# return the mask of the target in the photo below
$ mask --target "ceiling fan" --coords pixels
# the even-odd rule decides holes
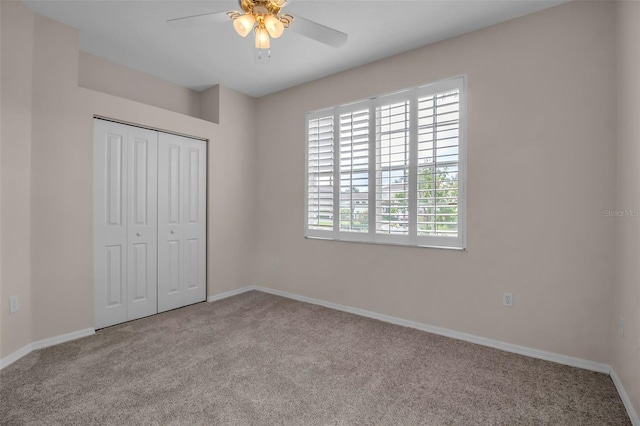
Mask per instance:
[[[333,47],[339,47],[346,43],[348,36],[347,34],[301,17],[281,13],[281,9],[287,5],[287,0],[237,0],[242,11],[216,12],[172,19],[166,22],[173,27],[186,27],[203,24],[217,23],[232,20],[234,28],[240,36],[245,37],[253,30],[255,34],[255,49],[270,49],[270,38],[277,38],[281,36],[285,29],[289,29],[301,35]]]

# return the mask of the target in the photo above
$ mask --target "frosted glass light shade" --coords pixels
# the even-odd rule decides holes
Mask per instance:
[[[236,18],[233,22],[234,27],[239,36],[246,37],[253,27],[255,23],[255,17],[250,14],[246,14]]]
[[[284,25],[279,19],[272,15],[269,15],[264,18],[265,27],[271,37],[276,38],[280,37],[284,31]]]
[[[270,42],[269,35],[267,31],[264,27],[257,27],[255,31],[255,47],[258,49],[270,49]]]

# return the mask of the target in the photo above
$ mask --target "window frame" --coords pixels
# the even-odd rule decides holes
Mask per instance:
[[[305,114],[305,142],[304,237],[311,239],[326,239],[339,241],[419,247],[440,248],[462,250],[466,249],[467,200],[466,192],[467,162],[467,110],[468,96],[466,75],[462,75],[376,96],[350,103],[312,111]],[[458,169],[458,224],[456,237],[418,235],[417,228],[418,170],[418,103],[420,98],[436,95],[454,89],[459,89]],[[408,234],[386,234],[376,232],[376,194],[377,187],[376,174],[378,142],[376,128],[376,108],[398,102],[409,102],[409,122],[408,229]],[[341,206],[340,201],[340,115],[358,112],[368,108],[369,114],[368,136],[369,140],[368,161],[368,232],[344,231],[340,229]],[[333,116],[333,177],[332,181],[333,199],[333,226],[331,230],[309,229],[309,121],[329,116]]]

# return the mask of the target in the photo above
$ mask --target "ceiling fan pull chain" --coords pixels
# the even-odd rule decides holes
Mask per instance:
[[[270,48],[266,48],[260,49],[261,48],[257,48],[255,49],[256,53],[255,58],[257,62],[259,61],[271,59],[271,50]],[[266,56],[264,59],[263,56],[263,52],[266,52]]]

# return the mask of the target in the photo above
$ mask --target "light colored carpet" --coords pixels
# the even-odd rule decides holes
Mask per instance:
[[[88,425],[95,424],[118,425],[212,425],[370,425],[626,425],[631,423],[609,376],[521,356],[254,291],[213,303],[203,303],[98,331],[96,335],[31,353],[0,372],[0,423],[4,425]]]

